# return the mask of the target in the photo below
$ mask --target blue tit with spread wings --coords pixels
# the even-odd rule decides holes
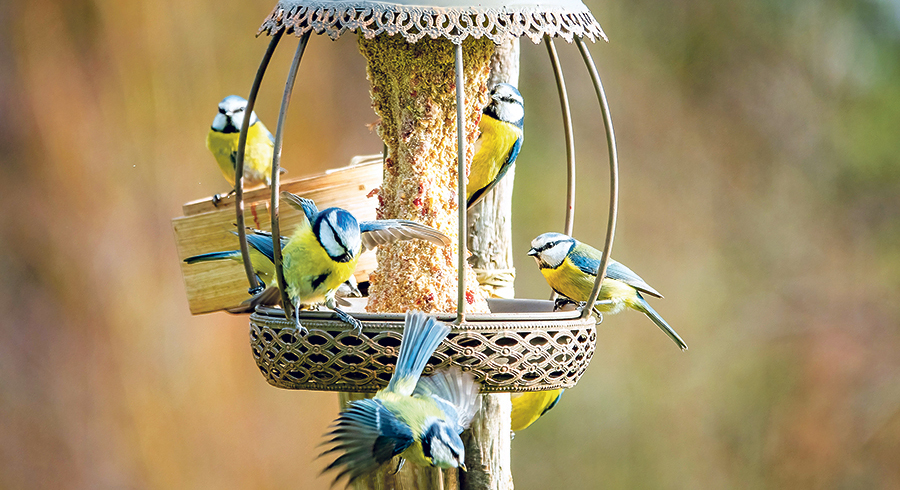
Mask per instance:
[[[428,377],[420,377],[428,360],[450,331],[450,327],[421,312],[407,312],[403,334],[395,371],[387,386],[376,393],[373,398],[353,401],[341,412],[329,434],[328,444],[333,446],[323,454],[342,452],[324,471],[337,470],[336,482],[346,475],[349,483],[375,470],[398,455],[405,460],[421,466],[465,469],[465,451],[460,435],[468,426],[480,407],[479,388],[471,374],[462,372],[457,368],[443,369]]]

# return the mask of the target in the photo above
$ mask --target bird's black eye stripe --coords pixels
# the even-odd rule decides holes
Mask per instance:
[[[243,112],[245,108],[241,107],[234,110],[233,113],[236,113]]]

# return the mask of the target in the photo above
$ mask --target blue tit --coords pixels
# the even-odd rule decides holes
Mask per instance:
[[[532,392],[527,392],[511,398],[511,431],[517,432],[527,428],[548,411],[555,407],[561,398],[564,389]]]
[[[298,329],[305,331],[299,321],[299,310],[322,302],[340,318],[361,333],[362,326],[359,321],[337,307],[335,303],[335,291],[352,275],[361,253],[376,246],[395,242],[400,240],[421,239],[442,246],[450,245],[449,238],[434,228],[408,220],[379,220],[358,222],[352,214],[345,210],[334,207],[319,211],[312,201],[283,191],[280,196],[289,204],[302,212],[306,218],[297,227],[283,248],[283,267],[288,296],[293,303],[295,312],[294,321]]]
[[[533,256],[546,280],[552,289],[569,300],[576,302],[584,302],[588,300],[593,287],[602,257],[601,252],[566,235],[555,233],[545,233],[533,239],[528,255]],[[662,299],[662,295],[631,270],[620,263],[609,258],[606,276],[601,285],[597,304],[593,305],[596,311],[612,314],[620,312],[627,307],[645,314],[683,350],[688,348],[681,338],[647,302],[641,293]]]
[[[263,289],[236,307],[226,310],[232,313],[244,313],[253,312],[256,306],[270,306],[280,304],[281,298],[277,283],[272,248],[271,233],[265,231],[248,228],[247,238],[250,260],[258,281]],[[188,257],[183,261],[189,264],[212,261],[225,260],[230,260],[241,263],[243,262],[240,250],[225,251],[208,253]],[[357,286],[356,278],[352,275],[338,287],[336,299],[341,305],[350,306],[349,302],[343,301],[341,297],[363,297]],[[288,237],[281,236],[282,248],[288,243]]]
[[[234,187],[235,183],[235,173],[239,136],[247,103],[245,99],[236,95],[231,95],[224,98],[218,105],[218,113],[215,117],[207,136],[206,145],[215,158],[226,180]],[[246,187],[262,184],[270,185],[274,143],[274,136],[259,119],[255,112],[251,112],[244,159],[244,179]],[[213,200],[217,203],[221,196],[216,195]]]
[[[354,401],[340,413],[326,443],[335,445],[324,453],[343,452],[324,470],[339,469],[335,482],[347,475],[350,482],[373,471],[396,455],[401,455],[401,467],[404,459],[421,466],[466,469],[464,447],[460,435],[468,426],[480,407],[479,388],[471,374],[463,373],[457,368],[440,370],[431,376],[420,379],[421,373],[435,350],[450,331],[450,327],[421,312],[407,312],[401,345],[394,373],[386,387],[376,393],[373,398]]]
[[[514,86],[503,82],[494,86],[490,94],[490,102],[484,109],[479,125],[480,133],[471,167],[467,188],[467,209],[469,209],[481,200],[507,172],[516,159],[521,147],[523,139],[524,108],[522,96]]]

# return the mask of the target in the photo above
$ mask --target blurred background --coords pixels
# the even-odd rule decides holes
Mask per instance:
[[[586,376],[551,413],[513,440],[513,471],[517,488],[897,488],[900,484],[900,164],[900,3],[891,0],[837,1],[587,1],[611,40],[591,47],[608,91],[621,157],[621,211],[614,255],[667,296],[653,305],[691,346],[682,354],[650,321],[633,311],[604,319],[596,353]],[[170,223],[187,201],[229,190],[203,143],[220,98],[233,93],[246,96],[268,39],[253,36],[274,2],[35,0],[0,4],[0,305],[0,488],[328,488],[316,447],[338,408],[336,394],[276,390],[265,383],[249,351],[247,318],[225,313],[190,317]],[[379,151],[363,62],[352,34],[335,41],[314,35],[304,58],[287,125],[284,164],[294,177],[343,165],[354,155]],[[525,142],[517,169],[513,216],[520,297],[547,297],[549,290],[525,251],[534,235],[562,229],[565,187],[563,138],[555,87],[544,47],[522,43],[521,87],[528,110]],[[575,236],[600,247],[606,224],[606,149],[596,100],[576,47],[561,43],[560,50],[575,113],[579,181]],[[283,41],[265,81],[256,112],[274,130],[284,79],[297,39]]]

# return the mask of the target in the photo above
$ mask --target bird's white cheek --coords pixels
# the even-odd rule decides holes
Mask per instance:
[[[218,113],[215,117],[212,126],[212,128],[218,131],[223,131],[227,124],[227,119],[224,114]]]

